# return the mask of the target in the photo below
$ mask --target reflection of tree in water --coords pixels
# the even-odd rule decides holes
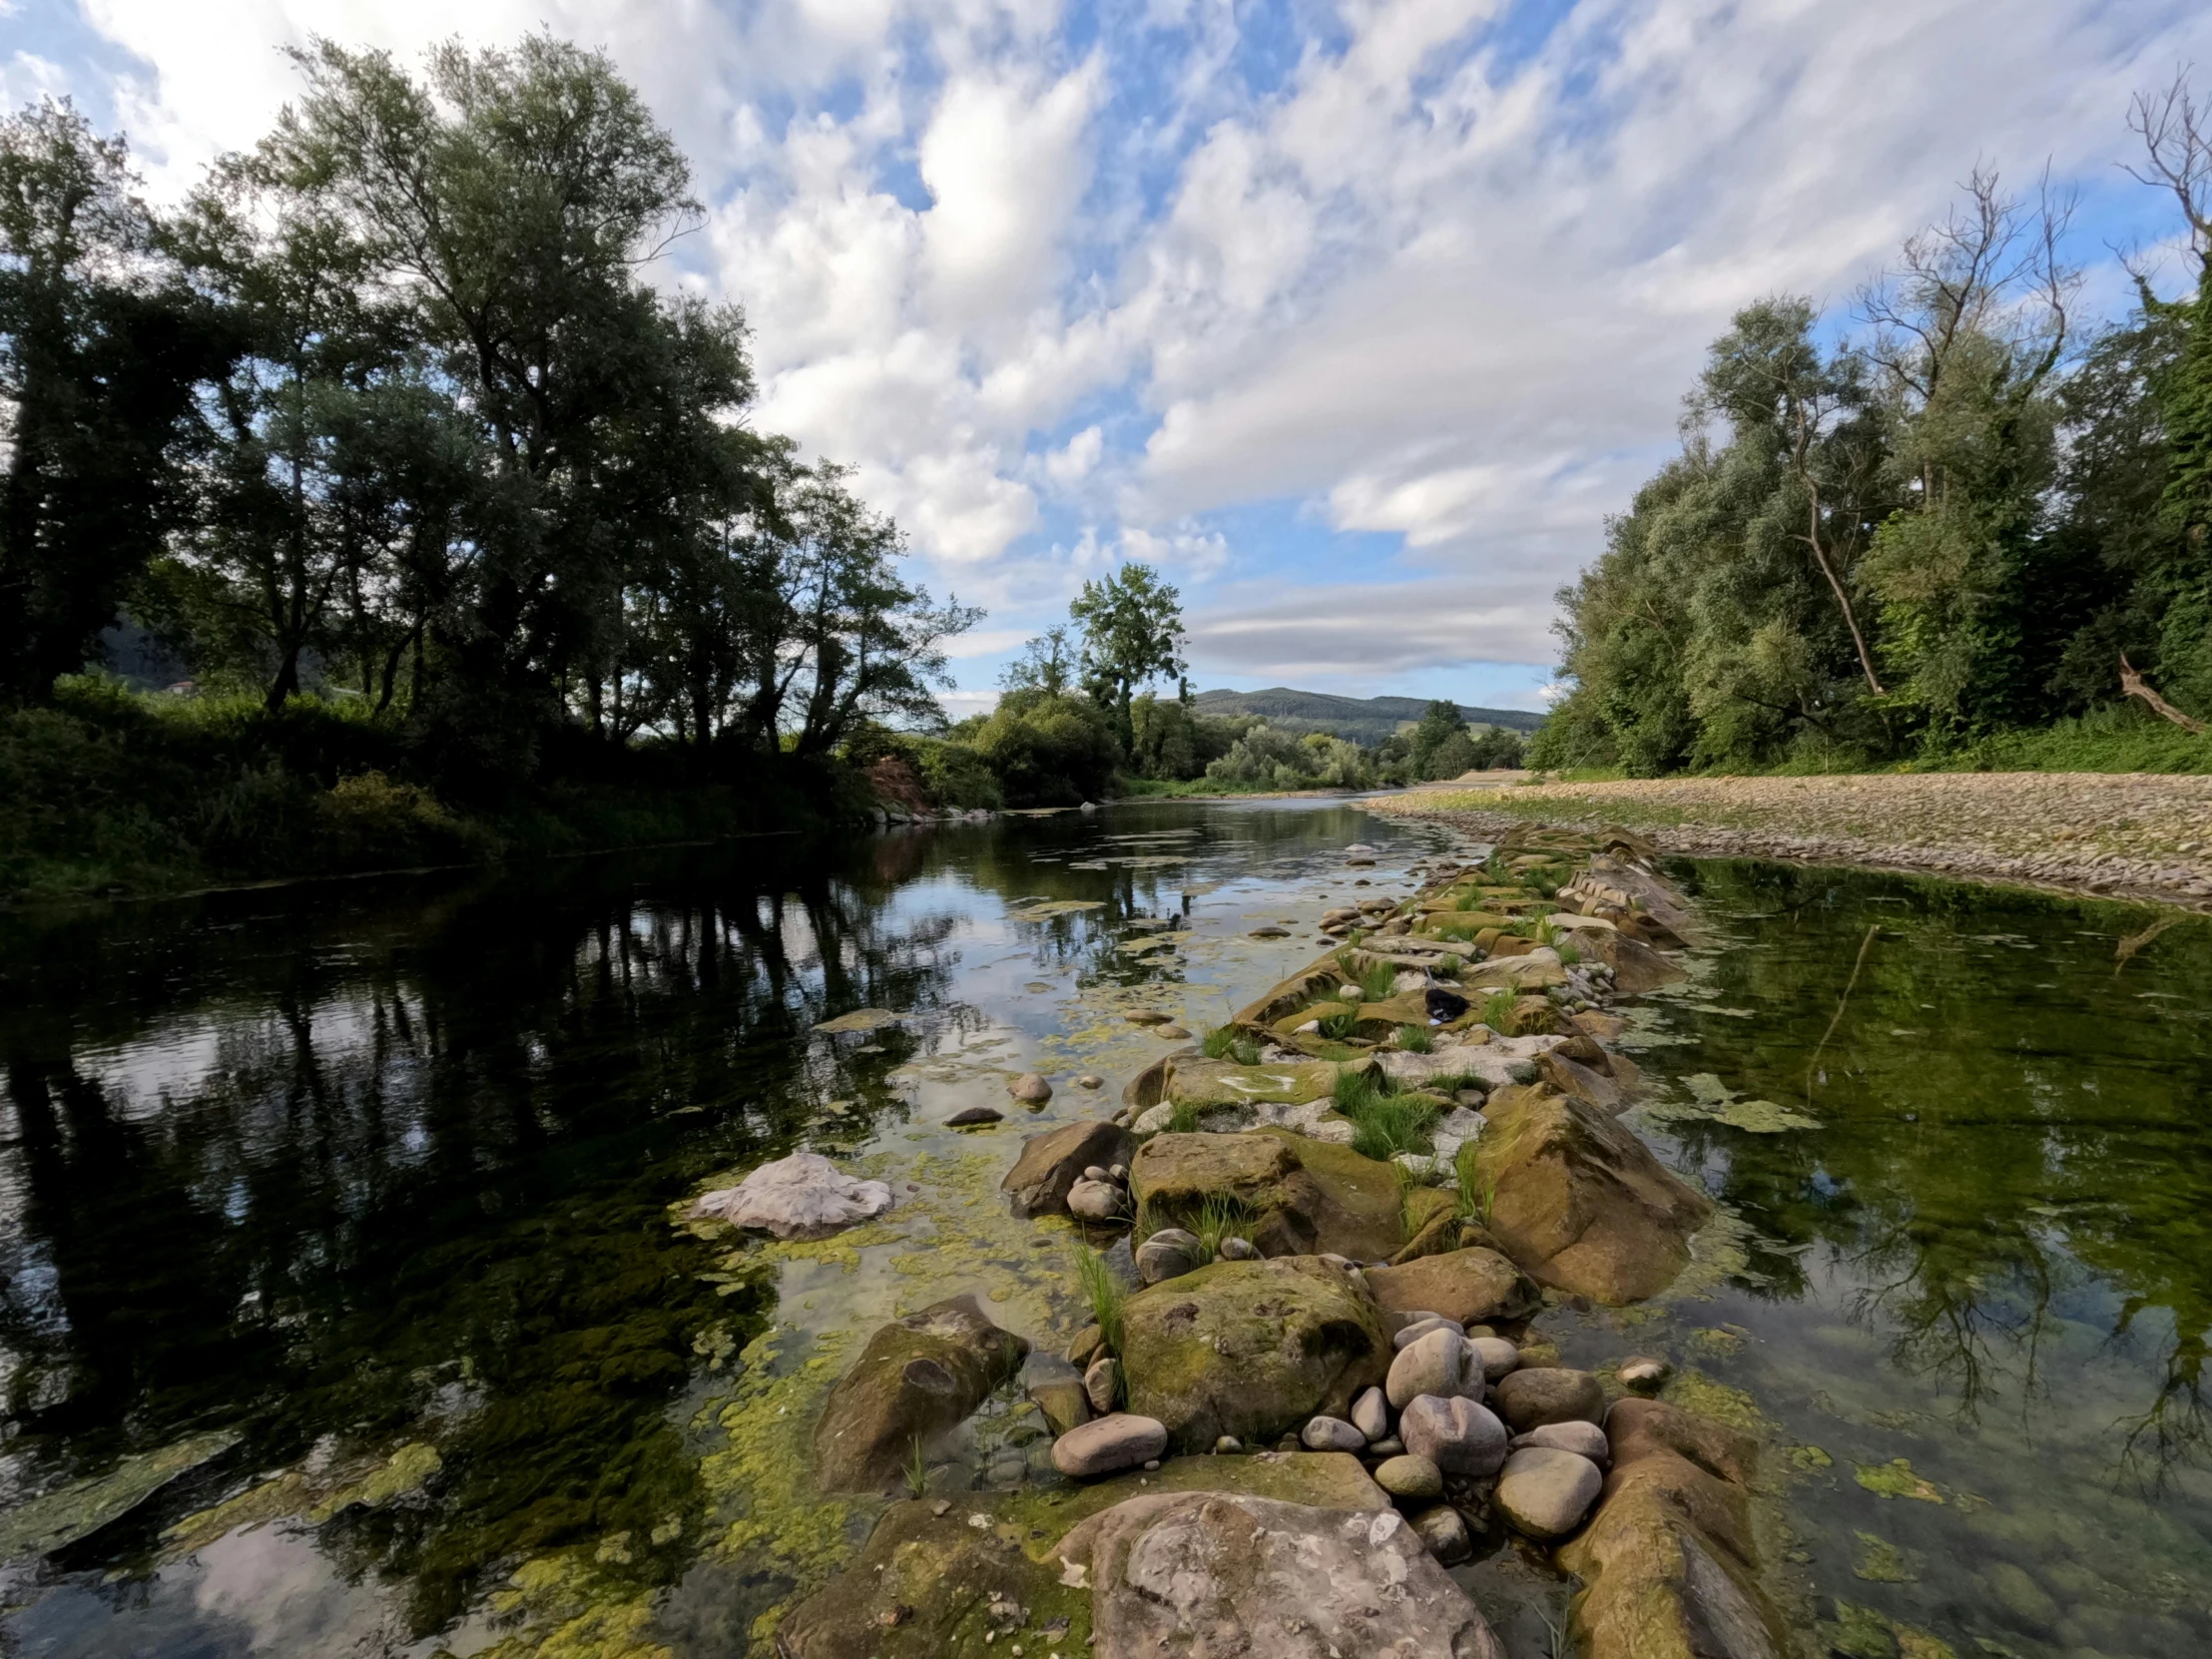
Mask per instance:
[[[0,1017],[0,1058],[17,1136],[0,1150],[0,1182],[16,1201],[0,1298],[13,1445],[46,1482],[98,1472],[119,1456],[213,1426],[244,1430],[241,1470],[378,1457],[411,1438],[434,1442],[443,1464],[423,1503],[345,1511],[321,1530],[340,1563],[406,1576],[416,1631],[439,1628],[465,1605],[484,1572],[568,1541],[622,1535],[601,1565],[664,1583],[697,1544],[704,1499],[669,1408],[704,1359],[739,1348],[768,1313],[756,1291],[718,1296],[707,1248],[669,1226],[664,1208],[705,1175],[771,1154],[812,1127],[832,1090],[862,1119],[901,1109],[883,1074],[915,1050],[913,1033],[879,1032],[873,1056],[807,1037],[816,1021],[866,1004],[948,1019],[949,916],[885,916],[866,888],[750,848],[740,857],[556,869],[375,908],[364,889],[337,915],[326,888],[199,903],[196,929],[147,938],[129,913],[25,941],[42,966]],[[143,981],[131,958],[150,949],[164,961],[159,985]]]
[[[1754,1259],[1773,1282],[1752,1294],[1799,1294],[1799,1247],[1825,1244],[1860,1284],[1849,1311],[1890,1331],[1893,1363],[1944,1385],[1967,1416],[2009,1388],[2035,1392],[2061,1295],[2109,1283],[2127,1298],[2108,1345],[2129,1343],[2146,1310],[2165,1311],[2151,1403],[2117,1425],[2123,1474],[2155,1485],[2174,1464],[2203,1458],[2208,1440],[2201,1372],[2212,1313],[2212,1125],[2204,1116],[2212,1049],[2203,1021],[2165,1017],[2161,1009],[2200,1008],[2212,971],[2207,929],[2146,930],[2140,910],[1842,872],[1724,864],[1702,866],[1696,881],[1713,911],[1757,914],[1756,949],[1715,952],[1712,1006],[1752,1010],[1748,1021],[1681,1010],[1672,1023],[1699,1036],[1699,1050],[1660,1050],[1671,1073],[1715,1069],[1743,1093],[1808,1105],[1826,1124],[1819,1133],[1754,1136],[1691,1121],[1672,1128],[1730,1205],[1783,1245]],[[2126,980],[2114,982],[2115,939]]]

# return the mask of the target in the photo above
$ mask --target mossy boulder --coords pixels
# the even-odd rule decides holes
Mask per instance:
[[[1324,958],[1280,982],[1234,1016],[1234,1023],[1246,1026],[1272,1026],[1291,1014],[1334,992],[1342,980],[1342,974],[1333,959]]]
[[[969,1295],[946,1300],[875,1331],[853,1368],[833,1386],[814,1434],[815,1465],[823,1488],[832,1491],[882,1490],[896,1484],[916,1438],[925,1440],[959,1423],[1019,1368],[1030,1347],[1025,1339],[997,1328]]]
[[[1162,1098],[1175,1103],[1200,1108],[1262,1104],[1297,1105],[1331,1096],[1341,1067],[1328,1061],[1304,1060],[1266,1065],[1244,1066],[1231,1061],[1198,1058],[1177,1060],[1170,1067]]]
[[[1462,1324],[1527,1319],[1541,1310],[1540,1291],[1514,1264],[1493,1250],[1478,1247],[1443,1251],[1399,1264],[1367,1270],[1367,1280],[1382,1307],[1394,1312],[1431,1311]]]
[[[1172,1446],[1189,1451],[1209,1447],[1222,1433],[1263,1445],[1318,1414],[1346,1416],[1360,1390],[1382,1382],[1391,1356],[1389,1316],[1353,1277],[1315,1256],[1244,1262],[1222,1261],[1140,1293],[1124,1305],[1121,1356],[1127,1375],[1128,1409],[1167,1424]]]
[[[1348,1148],[1272,1127],[1239,1134],[1159,1134],[1144,1143],[1131,1163],[1131,1188],[1147,1231],[1168,1226],[1192,1227],[1211,1198],[1230,1198],[1251,1220],[1244,1234],[1267,1256],[1288,1256],[1336,1253],[1361,1261],[1388,1259],[1404,1245],[1407,1214],[1395,1166],[1361,1156]],[[1432,1202],[1415,1193],[1416,1230]]]

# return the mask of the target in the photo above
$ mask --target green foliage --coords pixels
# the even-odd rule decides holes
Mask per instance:
[[[1395,994],[1396,968],[1387,961],[1379,961],[1368,966],[1360,972],[1357,982],[1361,999],[1367,1002],[1382,1002]]]
[[[1357,1113],[1345,1112],[1356,1124],[1352,1147],[1363,1156],[1386,1161],[1401,1153],[1426,1153],[1429,1149],[1427,1130],[1439,1113],[1435,1102],[1421,1097],[1377,1097]]]
[[[1128,1291],[1101,1254],[1079,1244],[1076,1248],[1075,1265],[1079,1290],[1104,1338],[1106,1347],[1118,1356],[1123,1351],[1123,1310]]]
[[[1257,1065],[1260,1061],[1260,1046],[1252,1036],[1238,1027],[1232,1025],[1210,1028],[1202,1038],[1202,1052],[1210,1059],[1231,1060],[1240,1065]]]
[[[1436,959],[1435,973],[1439,978],[1454,979],[1461,971],[1464,964],[1457,954],[1447,953]]]
[[[1321,1017],[1318,1023],[1320,1034],[1331,1041],[1344,1041],[1356,1034],[1359,1021],[1357,1008],[1341,1007],[1335,1011]]]
[[[1433,1050],[1433,1039],[1429,1028],[1420,1025],[1406,1024],[1398,1027],[1396,1035],[1396,1046],[1402,1052],[1426,1054]]]
[[[902,1469],[903,1481],[909,1497],[918,1499],[926,1494],[928,1468],[922,1445],[921,1437],[917,1434],[910,1437],[909,1450]]]
[[[1133,562],[1122,565],[1104,579],[1088,580],[1070,607],[1070,617],[1083,631],[1081,666],[1084,685],[1101,707],[1113,712],[1122,744],[1131,743],[1131,705],[1135,689],[1158,679],[1175,679],[1182,691],[1184,631],[1177,589],[1162,582],[1153,567]]]
[[[1210,1263],[1218,1257],[1222,1242],[1229,1237],[1247,1237],[1254,1218],[1240,1202],[1228,1195],[1207,1195],[1191,1229],[1199,1242],[1201,1263]]]
[[[1488,992],[1480,1003],[1480,1021],[1499,1034],[1512,1034],[1513,1012],[1516,999],[1515,994],[1508,990],[1499,989]]]
[[[1481,1168],[1475,1141],[1462,1142],[1455,1155],[1453,1167],[1456,1214],[1460,1217],[1486,1227],[1490,1224],[1495,1195],[1495,1181]]]
[[[1351,742],[1322,733],[1295,734],[1264,724],[1251,725],[1205,770],[1210,781],[1287,791],[1324,788],[1367,789],[1378,781],[1371,758]]]
[[[1078,694],[1057,695],[1038,689],[1008,691],[990,716],[960,726],[953,735],[980,757],[997,780],[1008,806],[1071,806],[1109,794],[1119,755],[1108,718],[1093,700]]]
[[[901,736],[898,747],[908,757],[933,800],[941,806],[969,810],[998,810],[1006,804],[999,778],[985,758],[975,748],[963,743],[916,736]]]

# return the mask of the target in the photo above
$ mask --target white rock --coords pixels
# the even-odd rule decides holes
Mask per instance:
[[[700,1215],[720,1218],[738,1227],[766,1230],[779,1239],[820,1239],[885,1213],[894,1204],[891,1188],[883,1182],[855,1179],[819,1154],[803,1152],[756,1168],[737,1187],[704,1194],[695,1207]]]
[[[1111,1183],[1086,1179],[1076,1182],[1069,1190],[1066,1202],[1070,1214],[1082,1219],[1101,1222],[1109,1221],[1120,1215],[1125,1207],[1123,1192]]]
[[[1508,1340],[1494,1337],[1470,1338],[1470,1345],[1481,1362],[1486,1381],[1494,1382],[1517,1369],[1520,1363],[1518,1348]]]

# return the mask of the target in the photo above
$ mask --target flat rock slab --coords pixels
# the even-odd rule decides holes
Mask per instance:
[[[822,1155],[805,1152],[755,1168],[737,1187],[708,1192],[694,1206],[698,1214],[723,1220],[737,1227],[767,1231],[779,1239],[824,1239],[891,1209],[894,1195],[884,1182],[852,1178]]]
[[[1370,1287],[1382,1306],[1392,1311],[1428,1311],[1461,1325],[1530,1318],[1542,1307],[1539,1289],[1507,1259],[1495,1251],[1476,1247],[1422,1257],[1408,1263],[1367,1270]]]
[[[1393,1510],[1362,1515],[1229,1494],[1162,1494],[1130,1500],[1076,1529],[1061,1545],[1062,1559],[1085,1572],[1092,1587],[1092,1652],[1100,1659],[1156,1659],[1166,1651],[1199,1659],[1265,1654],[1272,1659],[1343,1659],[1349,1655],[1418,1655],[1446,1659],[1503,1659],[1502,1650],[1474,1605],[1435,1562],[1411,1527]]]
[[[995,1327],[971,1295],[948,1299],[875,1331],[856,1363],[831,1390],[814,1434],[815,1465],[824,1488],[833,1491],[882,1490],[897,1483],[915,1437],[925,1439],[960,1422],[1020,1367],[1030,1347],[1024,1339]]]
[[[1014,1216],[1021,1218],[1068,1213],[1068,1195],[1088,1167],[1127,1163],[1136,1145],[1126,1129],[1102,1119],[1068,1124],[1024,1139],[1020,1156],[1002,1181],[1001,1190],[1008,1194]]]
[[[1188,1058],[1171,1061],[1164,1095],[1170,1101],[1200,1108],[1261,1104],[1294,1105],[1331,1096],[1341,1067],[1332,1062],[1308,1060],[1268,1065],[1245,1066],[1222,1060]]]
[[[1231,1198],[1253,1221],[1245,1235],[1268,1256],[1339,1254],[1362,1261],[1389,1258],[1402,1246],[1408,1205],[1393,1165],[1360,1156],[1349,1148],[1270,1126],[1237,1134],[1158,1134],[1146,1142],[1131,1162],[1131,1193],[1156,1223],[1192,1226],[1211,1198]],[[1425,1189],[1410,1196],[1417,1221],[1447,1198]]]

